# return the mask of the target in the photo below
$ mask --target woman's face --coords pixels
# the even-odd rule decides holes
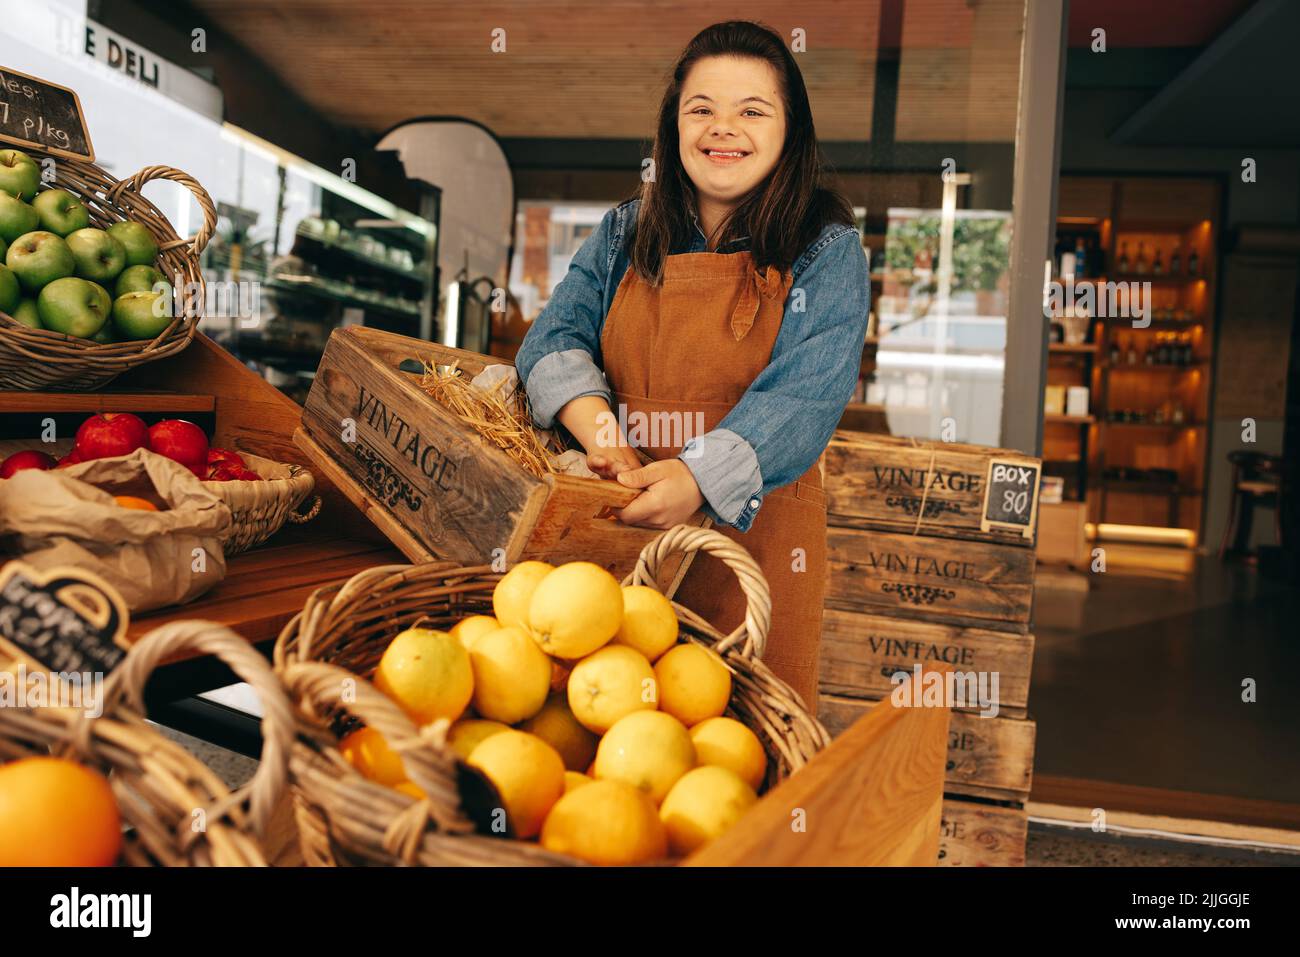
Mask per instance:
[[[786,119],[777,73],[768,62],[757,59],[726,56],[701,59],[690,70],[683,85],[678,114],[678,126],[681,162],[703,201],[733,206],[764,180],[778,163],[785,139]]]

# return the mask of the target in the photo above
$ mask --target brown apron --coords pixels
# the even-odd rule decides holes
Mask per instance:
[[[635,414],[682,413],[686,428],[651,430],[643,450],[656,460],[675,457],[685,441],[698,435],[696,413],[702,413],[702,432],[715,429],[769,362],[783,317],[784,301],[793,280],[772,267],[758,272],[748,251],[733,254],[695,253],[666,256],[662,286],[653,288],[629,268],[620,284],[604,324],[601,341],[605,372],[617,401],[626,407],[630,433],[634,433]],[[768,493],[748,532],[718,528],[754,555],[772,588],[773,620],[763,660],[815,710],[823,593],[826,574],[826,509],[819,468],[816,463],[797,482]],[[745,599],[732,573],[718,559],[698,554],[675,598],[727,634],[744,621]]]

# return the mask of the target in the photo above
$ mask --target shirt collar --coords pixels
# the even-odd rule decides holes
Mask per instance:
[[[696,235],[707,248],[707,238],[703,232],[699,224],[698,217],[694,209],[689,210]],[[734,246],[740,243],[750,241],[750,235],[745,235],[732,240],[719,246],[719,251],[724,248],[730,246]]]

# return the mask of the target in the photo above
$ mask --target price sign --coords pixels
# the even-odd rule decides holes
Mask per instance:
[[[0,66],[0,139],[21,147],[35,148],[54,155],[93,162],[94,152],[76,91]]]
[[[994,459],[989,461],[984,503],[981,515],[981,531],[988,531],[994,528],[1005,528],[1019,531],[1026,539],[1034,536],[1042,466],[1018,460]]]
[[[115,589],[93,573],[72,567],[59,567],[40,571],[20,561],[10,561],[0,572],[0,647],[53,673],[109,673],[127,653],[123,641],[129,618],[127,607]]]

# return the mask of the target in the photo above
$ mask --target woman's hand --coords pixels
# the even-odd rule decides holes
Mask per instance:
[[[704,499],[690,469],[679,459],[674,458],[653,462],[644,466],[619,473],[616,479],[627,487],[643,489],[640,495],[618,513],[618,519],[626,524],[663,529],[670,528],[687,520],[703,505]]]
[[[588,467],[602,479],[614,479],[622,472],[637,468],[641,463],[635,452],[628,444],[607,401],[602,396],[582,396],[569,401],[557,414],[557,418],[588,454]]]
[[[588,454],[587,463],[590,469],[603,479],[615,479],[622,473],[639,468],[641,463],[631,446],[622,445],[611,448],[602,448]]]

